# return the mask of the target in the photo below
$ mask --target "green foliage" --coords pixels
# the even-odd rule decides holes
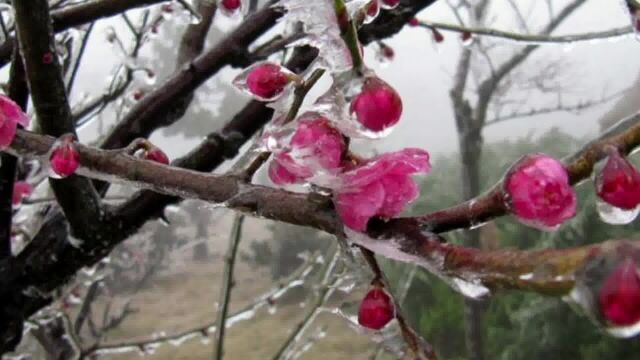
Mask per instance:
[[[604,359],[637,359],[640,353],[640,340],[621,340],[609,337],[585,317],[575,312],[560,299],[544,297],[540,295],[513,291],[496,293],[488,303],[484,322],[487,360],[575,359],[595,360]],[[463,299],[439,279],[420,271],[413,282],[403,307],[410,321],[436,348],[443,360],[466,359],[464,340]],[[640,230],[640,223],[623,226],[612,226],[601,221],[595,209],[593,185],[589,180],[577,187],[580,207],[578,215],[555,233],[546,233],[523,226],[507,217],[496,220],[497,235],[502,247],[532,248],[567,247],[599,242],[614,238],[634,238]],[[553,130],[537,139],[528,138],[505,141],[486,145],[482,162],[482,182],[485,189],[497,181],[513,162],[526,153],[540,151],[559,157],[572,153],[583,142],[557,130]],[[412,213],[440,209],[461,201],[460,164],[457,154],[436,159],[433,173],[425,179],[421,198],[412,209]],[[385,269],[394,283],[404,281],[408,266],[385,260]],[[445,235],[449,241],[456,242],[456,232]]]

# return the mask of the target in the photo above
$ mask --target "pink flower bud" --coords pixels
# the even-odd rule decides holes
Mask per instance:
[[[386,325],[395,317],[395,307],[389,295],[382,289],[378,287],[374,287],[368,291],[360,305],[358,315],[358,321],[361,326],[371,329],[378,330],[382,329]]]
[[[242,0],[222,0],[220,3],[223,8],[230,11],[234,11],[240,8],[242,4],[241,1]]]
[[[51,154],[50,159],[51,170],[57,175],[63,178],[74,174],[79,165],[79,155],[73,142],[73,135],[69,134],[61,137]]]
[[[255,95],[265,98],[271,98],[281,93],[290,80],[285,73],[280,70],[280,67],[274,64],[264,64],[257,67],[250,72],[247,78],[247,88]]]
[[[437,43],[441,43],[444,41],[444,37],[442,33],[438,30],[435,28],[431,28],[434,41]]]
[[[314,113],[308,113],[302,115],[298,121],[298,126],[290,141],[289,148],[285,151],[275,155],[269,170],[269,174],[273,182],[277,184],[299,183],[321,172],[335,173],[339,171],[343,154],[346,148],[344,139],[339,131],[332,127],[328,119]]]
[[[596,176],[594,181],[597,193],[602,200],[611,205],[622,209],[629,210],[636,208],[640,203],[640,174],[634,166],[616,150],[609,151],[609,155],[603,168]]]
[[[395,56],[395,52],[392,47],[385,45],[381,47],[381,55],[385,58],[392,61]]]
[[[524,157],[514,165],[505,178],[505,191],[507,195],[511,211],[521,222],[547,230],[552,230],[575,215],[577,199],[574,191],[570,184],[567,172],[561,162],[544,154],[532,154]]]
[[[473,39],[472,33],[468,31],[463,31],[461,34],[461,40],[464,45],[467,45],[472,43]]]
[[[258,100],[263,101],[274,101],[282,94],[289,83],[295,80],[297,76],[286,68],[274,63],[258,63],[246,69],[236,77],[233,81],[234,86],[249,94]]]
[[[379,5],[378,1],[380,0],[372,0],[369,4],[367,8],[367,16],[369,17],[376,18],[379,12]]]
[[[28,183],[24,181],[16,181],[13,188],[12,203],[15,206],[21,203],[23,198],[28,197],[33,191],[32,186]]]
[[[352,100],[350,109],[351,113],[355,113],[356,120],[369,130],[379,132],[396,124],[400,119],[403,107],[401,98],[395,90],[384,81],[375,77],[366,79],[361,92]]]
[[[17,126],[21,125],[26,128],[29,124],[29,118],[16,103],[6,96],[0,95],[0,149],[6,149],[12,142],[15,135]]]
[[[400,214],[408,204],[418,198],[419,192],[417,184],[410,176],[417,173],[426,173],[430,170],[429,155],[425,150],[411,148],[395,152],[384,154],[368,161],[361,165],[340,175],[340,185],[334,192],[334,201],[337,211],[345,226],[357,231],[365,231],[370,218],[375,217],[391,218]]]
[[[414,18],[409,19],[408,24],[413,27],[416,27],[420,25],[420,22],[416,17],[412,17]]]
[[[148,150],[146,151],[145,156],[146,159],[152,161],[167,165],[170,163],[168,156],[159,148],[153,145],[150,145]]]
[[[629,326],[640,322],[640,277],[635,263],[632,258],[627,258],[612,271],[605,280],[599,292],[599,304],[602,315],[606,321],[615,326]]]

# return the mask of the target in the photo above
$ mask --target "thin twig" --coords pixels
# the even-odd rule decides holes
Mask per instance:
[[[236,214],[234,220],[231,233],[229,237],[229,244],[225,258],[224,275],[220,295],[220,308],[218,313],[216,341],[214,343],[214,347],[213,360],[222,360],[224,353],[223,347],[226,326],[225,328],[227,314],[234,281],[233,277],[235,261],[238,249],[242,236],[242,229],[245,217],[243,214]]]
[[[67,94],[71,94],[72,89],[75,82],[76,77],[89,39],[91,35],[95,23],[93,21],[87,29],[84,35],[76,60],[67,84]]]
[[[540,34],[525,34],[505,31],[496,29],[475,27],[467,27],[451,24],[427,21],[420,21],[420,26],[430,29],[433,28],[461,33],[466,32],[476,35],[481,35],[510,40],[516,42],[528,44],[558,44],[571,43],[595,40],[602,40],[626,36],[633,33],[633,29],[628,26],[621,27],[603,31],[574,34],[560,35],[555,36]]]
[[[320,289],[316,295],[315,293],[315,301],[307,311],[303,319],[294,327],[289,335],[272,358],[272,360],[289,359],[288,353],[292,345],[299,341],[304,332],[310,325],[319,313],[321,308],[329,299],[336,289],[335,283],[332,284],[332,277],[333,271],[338,262],[340,252],[334,249],[330,261],[327,262],[325,267],[322,272],[322,277],[319,284]],[[334,282],[340,280],[335,278]]]

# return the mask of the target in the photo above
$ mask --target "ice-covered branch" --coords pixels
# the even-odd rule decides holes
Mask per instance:
[[[234,271],[235,261],[242,236],[242,230],[245,216],[241,214],[236,214],[234,220],[232,227],[232,231],[229,237],[229,244],[225,258],[224,273],[220,295],[220,305],[216,322],[217,330],[214,346],[214,360],[222,360],[224,352],[223,348],[224,344],[224,338],[226,326],[227,314],[230,302]]]
[[[127,352],[137,352],[156,347],[166,343],[176,344],[180,344],[190,339],[200,336],[207,338],[212,333],[216,332],[216,321],[212,321],[205,324],[172,334],[159,336],[154,336],[138,340],[125,341],[117,343],[96,344],[88,348],[83,351],[83,357],[85,358],[96,355],[104,355]],[[257,297],[255,302],[251,303],[227,318],[227,326],[251,319],[254,317],[258,310],[266,306],[270,306],[290,290],[304,285],[306,279],[317,265],[318,256],[311,256],[308,260],[289,276],[279,282],[279,284],[263,294]]]

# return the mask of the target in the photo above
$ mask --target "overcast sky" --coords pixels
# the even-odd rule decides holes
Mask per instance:
[[[374,59],[372,45],[366,52],[368,65],[398,90],[404,100],[404,114],[399,126],[390,136],[376,144],[382,149],[395,149],[407,146],[423,147],[435,154],[457,149],[457,140],[448,93],[452,83],[451,79],[461,48],[458,35],[445,32],[446,41],[436,46],[432,43],[430,33],[423,28],[406,28],[386,42],[394,48],[396,56],[393,62],[382,68]],[[604,93],[613,93],[628,87],[638,74],[637,64],[640,59],[640,43],[632,35],[612,41],[584,42],[573,45],[543,45],[522,68],[533,72],[549,59],[560,59],[568,65],[567,84],[572,93],[567,99],[597,99]],[[485,138],[491,140],[522,136],[532,131],[539,133],[555,125],[579,135],[594,134],[598,131],[598,117],[612,105],[604,105],[577,115],[562,113],[519,119],[485,129]],[[589,0],[556,31],[556,35],[605,30],[629,24],[629,20],[622,7],[610,0]],[[109,73],[118,59],[112,48],[103,42],[94,41],[87,51],[87,56],[79,75],[81,80],[74,93],[75,100],[83,92],[97,94],[103,90]],[[516,31],[513,25],[513,13],[506,0],[493,0],[489,20],[491,27]],[[173,156],[181,155],[200,140],[186,139],[180,136],[167,138],[157,133],[152,139],[158,142]],[[418,15],[419,19],[452,23],[456,21],[445,1],[440,1]],[[520,1],[532,22],[534,30],[546,22],[546,12],[540,0]],[[100,22],[94,36],[104,37],[104,27],[110,24],[124,31],[119,19]],[[504,49],[515,51],[523,46],[503,40]],[[229,21],[217,18],[215,24],[228,31]],[[545,99],[531,98],[530,105],[544,104]],[[95,127],[90,127],[82,132],[90,138],[95,132]],[[553,0],[556,11],[568,2]],[[221,76],[229,80],[235,72],[227,70]],[[173,28],[168,25],[162,30],[169,33]],[[528,13],[529,5],[533,5]]]

